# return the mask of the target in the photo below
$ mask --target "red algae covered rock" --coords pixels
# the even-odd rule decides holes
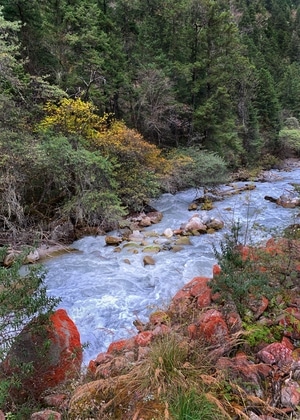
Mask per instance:
[[[30,418],[30,420],[61,420],[62,417],[61,414],[55,411],[47,409],[39,412],[33,413]]]
[[[276,365],[279,367],[288,366],[292,364],[294,360],[292,354],[293,352],[289,345],[288,347],[285,342],[276,342],[271,344],[270,344],[265,347],[257,353],[258,358],[267,364],[272,365]]]
[[[209,345],[223,345],[228,341],[229,337],[229,333],[228,328],[222,313],[214,309],[208,309],[205,313],[201,314],[199,318],[197,323],[189,325],[188,330],[190,338],[195,339],[202,339]]]
[[[135,338],[134,339],[137,346],[145,347],[149,345],[153,339],[154,335],[152,331],[144,331],[135,336]]]
[[[195,277],[176,293],[172,300],[171,307],[173,311],[177,310],[181,312],[186,310],[189,305],[192,301],[196,299],[198,308],[203,308],[209,306],[211,303],[211,290],[208,284],[211,279],[206,277]]]
[[[199,317],[198,322],[198,335],[203,338],[209,344],[213,345],[220,344],[224,344],[229,338],[229,333],[227,325],[222,314],[218,310],[212,309],[206,312]]]
[[[82,349],[79,332],[75,324],[69,317],[64,309],[59,309],[50,316],[49,323],[45,324],[45,320],[38,318],[30,322],[21,332],[3,364],[2,368],[4,375],[9,375],[17,373],[22,385],[20,391],[12,390],[14,397],[21,400],[25,398],[29,395],[38,398],[46,390],[56,386],[68,379],[76,377],[80,372],[82,361]],[[24,373],[21,367],[26,364],[31,364],[32,368],[29,373]]]
[[[135,344],[133,339],[121,339],[111,343],[108,348],[107,353],[110,354],[115,353],[119,353],[125,350],[125,349],[129,350],[133,349]]]

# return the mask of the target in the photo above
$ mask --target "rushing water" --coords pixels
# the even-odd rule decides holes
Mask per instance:
[[[133,322],[136,318],[144,321],[152,310],[166,307],[177,290],[195,276],[211,276],[215,260],[212,245],[218,246],[225,232],[229,230],[233,223],[239,221],[245,230],[245,240],[260,241],[292,223],[298,222],[299,207],[293,210],[281,207],[264,199],[266,195],[278,198],[283,194],[289,194],[293,189],[292,183],[300,183],[300,168],[296,168],[289,172],[271,172],[272,182],[255,182],[256,190],[244,192],[214,203],[216,207],[208,213],[225,221],[225,229],[214,234],[191,237],[191,245],[186,245],[180,252],[162,251],[154,255],[155,265],[143,265],[144,252],[134,254],[130,248],[124,248],[119,254],[113,247],[105,245],[105,238],[101,236],[84,238],[75,242],[72,246],[81,252],[67,254],[46,262],[47,271],[46,283],[50,295],[61,297],[62,301],[59,307],[65,308],[78,327],[83,342],[88,344],[84,354],[84,360],[86,364],[100,352],[105,350],[111,341],[136,334]],[[166,228],[177,229],[196,212],[187,211],[189,204],[198,196],[202,195],[202,190],[189,190],[175,195],[165,194],[151,204],[164,214],[162,222],[146,229],[162,234]],[[252,239],[247,232],[249,226]]]

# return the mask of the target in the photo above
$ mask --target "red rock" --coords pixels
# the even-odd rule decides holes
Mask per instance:
[[[274,256],[277,255],[282,255],[284,251],[283,252],[283,248],[286,246],[286,242],[283,240],[275,240],[274,238],[270,238],[267,242],[265,248],[266,252]]]
[[[228,341],[229,337],[229,332],[225,321],[222,314],[218,310],[211,309],[206,312],[199,317],[198,322],[198,328],[197,333],[199,337],[204,339],[210,345],[223,344]]]
[[[169,326],[162,324],[160,325],[158,325],[152,330],[153,336],[163,335],[167,334],[171,332],[171,328]]]
[[[211,278],[203,277],[195,277],[181,289],[175,295],[172,300],[173,304],[180,306],[181,311],[187,308],[187,306],[191,300],[195,297],[197,298],[197,304],[198,308],[208,307],[211,303],[211,290],[208,284]]]
[[[171,304],[170,309],[176,312],[182,313],[186,311],[193,300],[197,296],[197,304],[199,308],[205,307],[210,305],[211,301],[211,290],[208,285],[210,279],[206,277],[195,277],[176,293],[172,300]]]
[[[80,370],[82,361],[82,348],[80,340],[80,335],[74,322],[69,317],[64,309],[57,309],[50,318],[54,328],[50,330],[50,337],[49,337],[53,344],[56,344],[60,352],[61,364],[52,372],[55,384],[57,384],[57,380],[69,378],[70,373],[78,374]]]
[[[264,296],[259,297],[249,296],[249,300],[248,305],[254,314],[254,315],[257,320],[263,313],[267,308],[269,304],[269,300]]]
[[[268,365],[264,363],[258,363],[260,364],[256,364],[257,370],[257,371],[262,378],[267,378],[270,374],[272,370],[271,366]]]
[[[288,348],[293,351],[294,349],[294,347],[292,343],[287,337],[283,337],[281,341],[282,344]]]
[[[197,325],[193,324],[192,324],[188,326],[188,333],[190,338],[192,339],[196,339],[197,337],[198,330]]]
[[[94,360],[90,360],[87,368],[87,373],[90,374],[94,375],[96,371],[97,366],[96,365]]]
[[[62,383],[67,379],[70,379],[78,376],[80,372],[82,360],[82,349],[79,332],[75,324],[68,316],[65,310],[59,309],[50,316],[50,322],[49,326],[45,325],[40,318],[35,319],[28,324],[21,332],[3,364],[4,372],[8,375],[19,370],[18,366],[24,363],[31,363],[33,369],[28,375],[20,374],[22,392],[17,393],[16,398],[22,400],[28,394],[37,398],[45,391]]]
[[[3,411],[0,410],[0,420],[5,420],[5,416],[3,412]]]
[[[42,410],[44,411],[37,412],[32,414],[30,418],[32,420],[61,420],[61,414],[55,411],[49,410]]]
[[[188,299],[190,296],[190,290],[188,289],[182,288],[176,293],[172,300],[174,302],[181,300]]]
[[[264,362],[270,365],[276,364],[279,368],[280,367],[291,365],[294,360],[292,356],[292,350],[282,343],[277,342],[268,345],[261,350],[257,354],[258,358]]]
[[[105,363],[111,360],[112,360],[113,357],[112,354],[111,354],[107,352],[101,352],[103,353],[99,353],[94,361],[95,365],[97,366],[101,364]],[[118,343],[121,341],[124,342],[128,340],[120,340],[120,341],[116,341],[116,342],[111,344],[112,348],[115,346],[112,346],[116,343]]]
[[[290,407],[294,408],[300,405],[300,390],[298,382],[288,379],[282,387],[281,390],[281,403],[283,407]]]
[[[209,278],[205,277],[195,277],[184,287],[186,288],[190,287],[190,292],[191,296],[197,297],[198,296],[205,290],[210,287],[207,286],[207,285],[210,280]]]
[[[144,331],[135,336],[134,339],[136,345],[141,347],[145,347],[149,345],[153,339],[154,336],[152,331]]]
[[[197,297],[197,304],[198,308],[203,308],[211,305],[211,289],[208,285],[210,279],[206,277],[195,277],[191,282],[186,285],[190,287],[190,295],[194,297]]]
[[[111,343],[108,348],[107,352],[108,354],[115,353],[119,353],[125,350],[130,350],[134,348],[134,340],[132,339],[121,339]]]
[[[203,308],[207,307],[211,305],[211,290],[212,289],[208,288],[200,294],[197,298],[197,307],[199,308]]]
[[[221,268],[218,264],[214,264],[213,269],[213,276],[216,276],[220,274],[221,272]]]
[[[232,311],[227,314],[226,315],[226,323],[229,329],[230,333],[235,333],[241,330],[242,328],[242,320],[240,316],[237,312]]]
[[[242,258],[244,261],[250,258],[250,253],[251,255],[250,248],[247,246],[240,246],[239,249],[238,249],[242,257]]]
[[[222,296],[220,292],[217,292],[213,294],[212,293],[211,298],[212,302],[219,302],[222,298]]]
[[[271,367],[261,363],[259,364],[254,364],[250,359],[249,361],[246,354],[240,354],[235,357],[231,358],[225,357],[221,357],[216,363],[217,368],[228,371],[231,376],[235,378],[241,378],[243,383],[253,383],[257,385],[260,385],[262,379],[268,378],[267,377],[271,371]]]

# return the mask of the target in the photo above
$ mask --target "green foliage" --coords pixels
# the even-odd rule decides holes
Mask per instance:
[[[118,193],[114,172],[116,168],[108,159],[103,157],[99,151],[92,152],[80,146],[74,149],[70,141],[65,137],[46,134],[38,141],[31,137],[24,137],[22,143],[17,141],[18,136],[11,133],[6,133],[6,142],[0,142],[0,148],[2,152],[2,160],[0,164],[0,175],[1,217],[2,225],[6,228],[28,227],[37,222],[43,222],[46,230],[48,222],[54,217],[70,216],[79,223],[85,223],[101,226],[113,225],[124,213]]]
[[[275,341],[274,337],[271,332],[269,326],[255,324],[255,325],[251,324],[253,325],[244,322],[243,324],[243,328],[244,328],[246,332],[245,337],[246,342],[252,347],[254,347],[259,344],[264,343],[271,343]]]
[[[31,266],[21,267],[28,252],[16,255],[10,267],[0,267],[0,359],[3,360],[12,344],[16,338],[16,336],[31,319],[39,315],[48,315],[55,307],[59,303],[59,299],[48,297],[44,283],[45,271],[39,266]],[[7,252],[7,248],[2,248],[0,257],[2,261]]]
[[[12,221],[25,225],[36,221],[38,212],[48,218],[63,214],[75,212],[77,218],[93,223],[107,219],[107,212],[102,218],[98,215],[111,201],[119,216],[121,203],[129,209],[139,209],[147,198],[158,194],[161,186],[170,191],[210,182],[218,174],[223,182],[223,168],[255,165],[262,155],[281,156],[280,151],[298,153],[298,132],[281,130],[279,143],[280,118],[299,117],[299,9],[290,1],[252,2],[238,1],[231,3],[217,0],[131,1],[100,2],[96,0],[45,2],[18,0],[0,0],[1,98],[0,112],[1,152],[6,149],[1,159],[1,197],[12,205],[12,213],[8,214],[8,206],[3,203],[1,215],[7,226]],[[62,178],[54,180],[46,160],[44,141],[33,130],[42,119],[42,127],[64,135],[75,150],[84,155],[83,164],[64,146],[56,161],[50,156],[56,174]],[[169,163],[164,160],[157,149],[152,148],[143,139],[164,147],[182,147]],[[91,181],[91,168],[102,166],[95,181]],[[11,155],[17,158],[11,167],[2,163]],[[45,118],[41,119],[42,105],[50,99]],[[63,150],[66,154],[67,171],[61,169]],[[4,146],[5,138],[14,136],[16,141]],[[94,163],[84,150],[97,155]],[[100,196],[93,190],[100,179]],[[25,170],[25,189],[20,188]],[[93,212],[86,211],[94,199]],[[98,112],[109,117],[101,121]],[[42,192],[44,179],[49,188]],[[30,177],[35,180],[32,186],[27,181]],[[24,157],[15,148],[23,149]],[[82,176],[86,167],[89,176]],[[43,166],[45,173],[39,178]]]
[[[165,189],[172,192],[182,189],[207,185],[215,185],[221,183],[226,182],[228,175],[225,161],[220,156],[213,152],[206,151],[196,147],[184,148],[175,150],[168,155],[170,167],[168,175],[163,181]]]
[[[221,268],[221,273],[212,279],[211,285],[214,292],[219,292],[222,299],[226,302],[233,302],[242,318],[248,314],[249,299],[254,300],[263,296],[270,297],[274,292],[270,286],[268,278],[265,273],[259,270],[256,263],[251,259],[251,255],[243,255],[240,241],[241,231],[241,225],[238,223],[233,225],[231,231],[220,245],[220,251],[214,248],[216,257]]]
[[[19,53],[20,49],[18,43],[17,34],[20,30],[20,22],[10,22],[6,20],[3,15],[3,7],[0,5],[0,49],[1,53],[0,57],[1,71],[0,83],[2,88],[2,92],[9,93],[13,91],[18,94],[20,87],[21,89],[22,82],[19,77],[22,70],[22,61],[19,60]]]
[[[284,127],[279,133],[279,140],[284,153],[299,153],[300,151],[300,132],[299,121],[295,118],[289,118],[285,121],[284,126]]]
[[[89,163],[102,160],[102,170],[107,169],[106,180],[112,190],[116,192],[117,196],[110,195],[112,208],[118,199],[130,210],[139,210],[148,198],[156,196],[159,191],[159,182],[158,173],[162,173],[164,169],[164,161],[158,148],[152,144],[146,142],[140,134],[134,130],[128,128],[123,122],[115,120],[111,114],[100,117],[96,114],[96,108],[91,104],[78,99],[62,99],[59,104],[48,104],[45,108],[47,114],[39,125],[40,129],[46,133],[51,129],[64,133],[74,150],[71,154],[88,158]],[[90,188],[86,187],[81,189],[85,191],[84,198],[80,197],[81,203],[91,203],[98,195],[89,193]],[[95,182],[99,189],[100,180],[95,178],[95,172],[93,167]],[[82,165],[80,159],[76,165],[76,172]],[[71,200],[74,203],[79,200],[75,197]],[[120,210],[114,214],[120,216]],[[82,219],[90,220],[83,215]],[[105,201],[105,194],[101,197]]]

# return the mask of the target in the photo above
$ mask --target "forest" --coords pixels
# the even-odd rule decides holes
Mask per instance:
[[[27,230],[46,231],[62,220],[70,220],[77,226],[99,226],[106,230],[116,225],[121,217],[130,212],[143,210],[149,199],[163,192],[174,192],[185,188],[216,184],[225,181],[228,173],[243,168],[268,168],[278,164],[281,158],[300,156],[300,0],[88,0],[0,0],[0,226],[2,233],[12,234]]]

